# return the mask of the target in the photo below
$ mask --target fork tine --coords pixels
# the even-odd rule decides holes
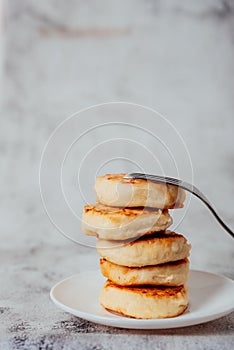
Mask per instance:
[[[152,175],[140,173],[130,173],[125,176],[127,179],[127,177],[134,178],[138,178],[153,181],[157,182],[168,183],[174,185],[178,185],[182,182],[179,180],[174,178],[166,177],[158,175]]]

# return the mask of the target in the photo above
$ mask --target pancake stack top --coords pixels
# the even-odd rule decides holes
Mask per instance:
[[[96,179],[95,190],[97,198],[97,204],[85,206],[82,219],[82,229],[85,234],[98,236],[97,250],[101,257],[100,262],[101,272],[108,279],[100,292],[100,304],[107,309],[131,317],[148,319],[153,318],[163,318],[176,316],[184,312],[188,305],[188,293],[186,285],[189,273],[189,252],[191,247],[183,235],[166,230],[172,223],[172,219],[167,209],[182,208],[185,198],[185,191],[174,186],[136,179],[123,178],[125,174],[107,174]]]

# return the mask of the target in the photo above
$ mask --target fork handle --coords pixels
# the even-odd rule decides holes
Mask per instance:
[[[190,192],[200,199],[208,208],[212,213],[221,226],[234,238],[234,233],[224,222],[220,217],[209,201],[205,196],[205,195],[200,192],[196,187],[191,185],[191,184],[181,181],[179,185],[178,186]]]
[[[156,175],[152,175],[140,173],[131,173],[126,175],[126,177],[130,177],[135,178],[152,181],[157,183],[157,182],[176,186],[182,188],[187,191],[188,191],[200,199],[208,208],[212,213],[221,226],[234,238],[234,232],[225,224],[204,194],[197,188],[191,184],[181,180],[169,177],[160,176]]]

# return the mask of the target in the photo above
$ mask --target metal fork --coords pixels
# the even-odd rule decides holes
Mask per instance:
[[[130,173],[125,175],[125,178],[141,179],[150,181],[158,183],[161,183],[173,185],[184,189],[190,192],[201,200],[203,201],[203,202],[209,209],[223,228],[234,238],[234,233],[223,221],[217,213],[204,194],[191,184],[175,178],[167,177],[156,175],[152,175],[140,173]]]

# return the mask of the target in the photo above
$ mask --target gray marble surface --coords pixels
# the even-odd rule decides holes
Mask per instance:
[[[173,123],[185,140],[191,156],[194,172],[194,182],[206,193],[230,226],[234,227],[233,205],[234,187],[233,183],[234,167],[233,136],[234,118],[233,90],[234,52],[234,1],[158,1],[146,0],[128,1],[24,0],[10,0],[7,5],[4,72],[0,135],[0,157],[1,161],[0,184],[0,239],[0,349],[117,349],[124,346],[130,349],[231,349],[234,344],[234,313],[203,325],[171,330],[144,331],[124,330],[99,326],[71,316],[56,308],[49,299],[49,290],[57,281],[80,271],[97,269],[98,257],[93,249],[77,245],[62,236],[49,221],[41,202],[38,181],[38,170],[43,147],[54,128],[68,116],[81,108],[107,101],[130,101],[157,109]],[[191,267],[222,274],[234,279],[234,257],[233,240],[216,223],[203,205],[193,198],[185,218],[179,228],[192,244]]]

